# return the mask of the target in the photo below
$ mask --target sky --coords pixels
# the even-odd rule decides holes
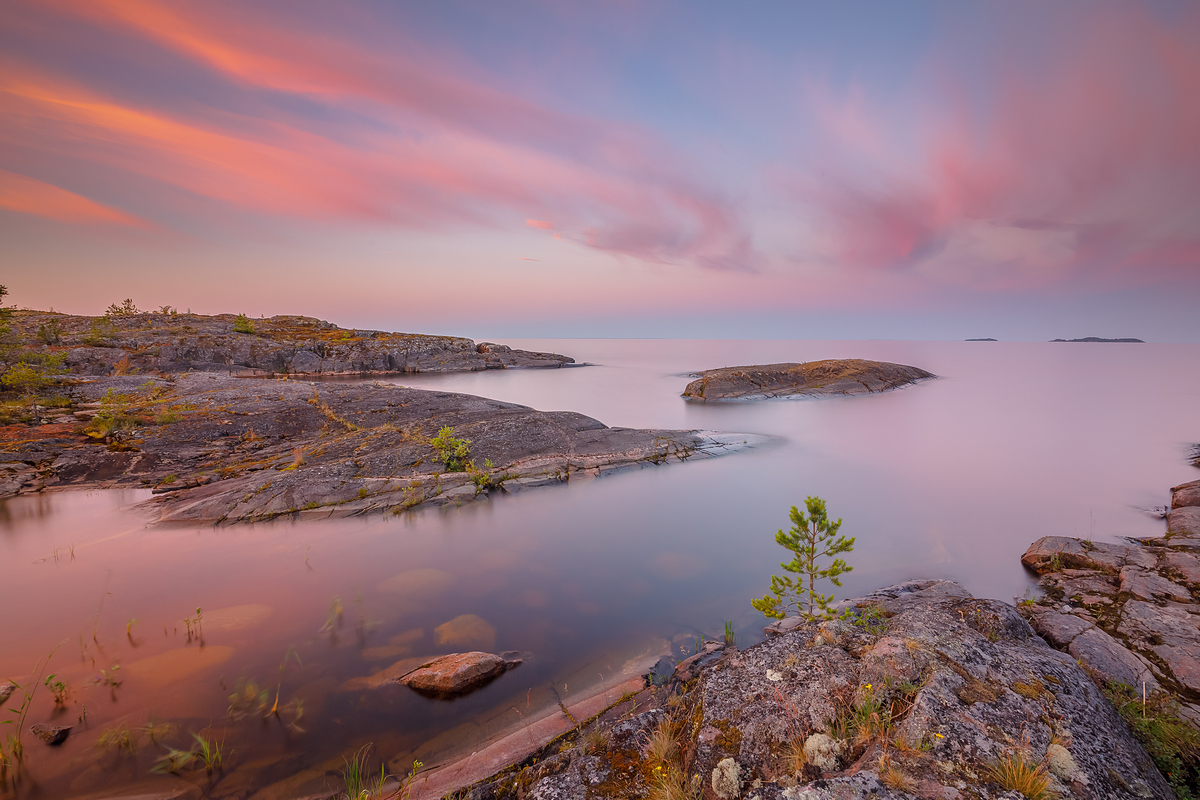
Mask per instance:
[[[499,2],[8,0],[0,5],[0,279],[18,306],[96,315],[127,296],[144,309],[166,304],[202,313],[307,314],[354,327],[475,336],[886,339],[1135,337],[1200,343],[1200,7],[1190,2],[753,2],[547,0]]]

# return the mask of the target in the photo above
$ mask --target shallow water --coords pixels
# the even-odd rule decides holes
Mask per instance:
[[[0,674],[27,683],[41,657],[54,650],[47,668],[70,686],[65,709],[56,713],[44,686],[35,696],[28,722],[60,719],[76,726],[65,746],[52,752],[26,734],[28,755],[19,795],[57,797],[117,786],[168,784],[183,779],[146,774],[163,750],[144,735],[135,754],[96,746],[102,733],[124,723],[135,729],[151,718],[179,726],[170,743],[186,749],[190,731],[202,731],[237,751],[212,794],[238,795],[305,769],[338,771],[342,756],[370,741],[397,771],[417,757],[429,764],[615,674],[640,655],[718,635],[730,619],[743,646],[759,639],[764,618],[749,607],[785,555],[771,537],[808,493],[821,496],[857,542],[839,598],[916,576],[956,578],[977,595],[1010,600],[1032,586],[1018,561],[1027,545],[1042,535],[1148,536],[1164,527],[1144,509],[1166,503],[1168,486],[1199,477],[1184,461],[1185,443],[1200,441],[1200,346],[1008,343],[561,340],[508,342],[515,346],[564,352],[595,367],[402,377],[399,384],[478,394],[550,410],[576,410],[615,426],[707,429],[773,435],[774,443],[722,458],[656,467],[439,510],[348,520],[274,522],[241,527],[148,529],[132,506],[145,492],[53,493],[0,503]],[[857,398],[698,405],[679,399],[688,372],[713,366],[862,356],[920,366],[942,377],[901,391]],[[395,684],[367,690],[352,682],[402,660],[466,649],[527,651],[531,660],[474,694],[452,702],[427,700]],[[230,720],[227,711],[240,679],[281,700],[282,718]],[[464,615],[457,640],[439,642],[438,627]],[[200,607],[202,635],[188,639],[187,623]],[[118,664],[116,688],[93,681]],[[203,770],[185,778],[205,785]]]

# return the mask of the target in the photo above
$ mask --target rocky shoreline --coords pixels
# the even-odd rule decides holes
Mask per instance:
[[[1172,790],[1104,696],[1075,659],[1048,646],[1008,603],[974,598],[953,581],[909,581],[842,604],[848,619],[798,623],[743,651],[717,643],[677,666],[663,686],[651,686],[585,721],[519,763],[451,796],[460,800],[673,797],[763,800],[817,800],[821,798],[1018,798],[1001,776],[1008,765],[1027,764],[1059,798],[1168,798]],[[417,778],[413,798],[434,797]]]
[[[527,407],[469,395],[412,389],[385,383],[327,383],[280,379],[249,379],[195,372],[178,375],[100,377],[67,387],[75,403],[73,412],[59,411],[42,426],[10,426],[10,439],[0,443],[0,497],[59,488],[152,487],[157,496],[147,504],[157,522],[228,522],[261,520],[287,514],[325,517],[402,510],[418,506],[465,502],[492,492],[510,492],[628,469],[723,454],[764,438],[707,432],[614,428],[575,412],[540,412]],[[450,464],[431,442],[444,425],[460,440],[469,440],[469,455],[459,464]]]
[[[692,402],[715,402],[793,397],[813,397],[835,395],[856,395],[888,391],[937,377],[926,371],[912,366],[858,359],[837,359],[802,363],[788,363],[720,368],[695,373],[696,379],[688,384],[681,397]]]
[[[1046,597],[1014,605],[975,598],[955,582],[940,580],[912,581],[835,605],[845,618],[821,622],[792,617],[767,626],[768,640],[744,651],[713,641],[681,664],[663,659],[650,671],[645,689],[629,693],[589,718],[567,714],[549,742],[509,752],[515,763],[450,795],[459,800],[701,797],[707,800],[816,800],[826,798],[1005,798],[1040,796],[1066,798],[1174,798],[1195,790],[1195,765],[1163,751],[1165,724],[1184,726],[1183,754],[1200,741],[1200,623],[1200,480],[1174,487],[1165,536],[1120,545],[1062,537],[1044,537],[1031,545],[1021,561],[1040,575]],[[458,764],[424,774],[413,787],[415,798],[442,797]],[[1014,772],[1036,783],[1015,783]]]
[[[555,368],[575,364],[574,359],[564,355],[525,351],[487,342],[478,344],[467,338],[344,328],[309,316],[281,315],[257,320],[227,313],[212,316],[171,311],[164,313],[137,313],[92,317],[37,311],[13,311],[10,325],[19,339],[36,352],[63,354],[69,372],[79,375],[105,375],[141,373],[210,372],[244,376],[294,375],[298,376],[470,371],[513,368]]]

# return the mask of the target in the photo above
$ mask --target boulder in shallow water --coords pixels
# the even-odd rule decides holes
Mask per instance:
[[[464,694],[477,688],[495,678],[506,670],[507,664],[502,657],[489,653],[474,651],[443,656],[401,677],[399,682],[419,692],[439,696],[451,696]]]
[[[2,705],[11,695],[16,689],[16,685],[10,682],[3,683],[0,683],[0,705]]]
[[[66,740],[73,726],[59,726],[40,724],[30,725],[30,731],[48,745],[53,746],[59,745]]]

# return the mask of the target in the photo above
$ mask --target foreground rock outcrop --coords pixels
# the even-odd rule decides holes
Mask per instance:
[[[656,690],[657,702],[630,707],[625,715],[589,721],[527,761],[459,793],[459,798],[579,798],[692,797],[758,800],[838,798],[1019,798],[1004,773],[1033,777],[1061,798],[1169,798],[1172,790],[1111,705],[1074,658],[1049,647],[1007,603],[976,599],[952,581],[913,581],[846,603],[851,619],[802,623],[742,652],[728,647],[695,678]]]
[[[154,487],[159,496],[151,502],[160,521],[209,522],[265,519],[283,514],[346,515],[465,501],[490,491],[511,492],[622,469],[727,453],[753,438],[720,436],[704,432],[611,428],[594,419],[573,412],[549,412],[469,395],[411,389],[384,383],[309,383],[292,380],[249,379],[189,372],[180,376],[99,378],[68,387],[77,404],[71,413],[59,412],[42,426],[14,426],[11,438],[0,441],[0,496],[59,487]],[[430,441],[444,425],[452,428],[456,438],[470,440],[469,455],[462,465],[449,464]]]
[[[887,391],[936,377],[927,371],[911,366],[857,359],[719,368],[696,373],[697,379],[688,384],[682,395],[687,400],[704,402],[832,395],[852,395]]]
[[[71,374],[98,375],[157,372],[207,371],[238,375],[404,373],[470,371],[511,368],[560,367],[575,361],[564,355],[525,351],[490,343],[477,344],[468,338],[340,328],[334,324],[311,317],[284,315],[263,319],[239,319],[232,313],[212,316],[187,313],[145,313],[100,317],[77,316],[37,311],[15,311],[11,324],[17,339],[32,349],[63,353]]]
[[[1150,693],[1165,690],[1177,698],[1193,721],[1200,722],[1200,605],[1195,601],[1200,594],[1200,480],[1174,487],[1165,536],[1125,543],[1094,542],[1067,537],[1044,537],[1031,545],[1022,558],[1022,563],[1039,575],[1045,598],[1022,609],[1034,627],[1054,646],[1062,648],[1110,679]]]

